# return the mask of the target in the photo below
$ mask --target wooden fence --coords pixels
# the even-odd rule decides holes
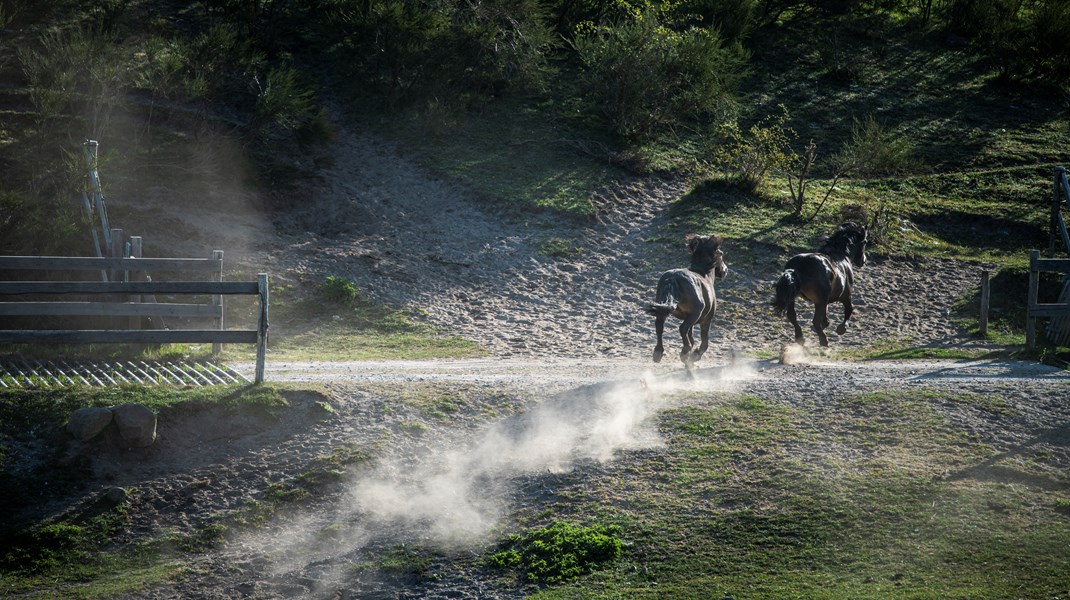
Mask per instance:
[[[1031,250],[1030,255],[1026,333],[1026,345],[1029,350],[1034,350],[1036,345],[1036,318],[1065,318],[1070,317],[1070,302],[1050,303],[1039,303],[1038,297],[1040,272],[1055,272],[1070,276],[1070,259],[1041,258],[1040,250]]]
[[[268,278],[266,273],[259,274],[257,281],[137,281],[146,272],[210,273],[215,278],[221,278],[222,252],[217,251],[208,259],[9,256],[0,257],[0,270],[65,271],[91,271],[122,273],[110,281],[0,281],[0,296],[34,296],[35,300],[0,302],[0,317],[67,317],[74,316],[127,318],[126,328],[96,329],[0,329],[0,343],[59,343],[82,344],[111,343],[147,344],[186,343],[212,343],[216,353],[222,343],[255,343],[257,347],[255,383],[262,383],[268,333]],[[227,295],[256,295],[259,299],[257,329],[223,330],[223,296]],[[207,318],[219,324],[217,329],[139,329],[142,317],[167,318]],[[211,296],[209,303],[161,303],[139,301],[145,296],[158,295],[176,295]],[[35,297],[66,296],[91,296],[93,301],[40,301]]]

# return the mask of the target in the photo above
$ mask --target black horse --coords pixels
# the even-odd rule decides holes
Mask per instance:
[[[684,344],[679,357],[688,369],[707,350],[710,325],[715,313],[716,299],[713,280],[723,278],[728,271],[721,248],[723,241],[722,237],[688,234],[685,238],[686,245],[691,254],[691,265],[688,269],[679,268],[664,272],[659,278],[655,302],[647,305],[646,312],[656,317],[655,324],[657,343],[653,353],[653,361],[659,363],[664,353],[663,340],[664,322],[670,314],[683,321],[679,329]],[[695,345],[692,330],[697,322],[701,328],[701,344],[697,350],[692,352]]]
[[[815,310],[812,327],[818,336],[822,347],[828,347],[828,342],[824,330],[829,326],[828,305],[833,302],[842,302],[844,306],[844,320],[836,329],[837,334],[843,335],[853,311],[851,295],[854,278],[854,268],[861,268],[866,263],[865,249],[868,242],[866,227],[848,222],[839,226],[818,253],[804,253],[793,256],[787,263],[784,271],[775,284],[775,297],[772,305],[779,316],[786,314],[795,331],[795,339],[797,343],[803,344],[803,332],[798,323],[795,307],[795,300],[800,294],[815,304]]]

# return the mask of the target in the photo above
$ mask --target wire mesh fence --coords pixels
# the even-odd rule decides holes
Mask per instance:
[[[247,377],[226,365],[207,360],[195,361],[126,360],[69,360],[53,359],[45,360],[21,357],[2,357],[0,361],[0,388],[52,388],[84,385],[101,387],[129,384],[146,385],[204,386],[242,384],[251,383]]]

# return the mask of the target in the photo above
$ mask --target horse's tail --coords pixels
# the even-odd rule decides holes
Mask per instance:
[[[786,269],[778,279],[775,285],[775,297],[771,304],[778,315],[783,316],[789,305],[793,302],[799,291],[799,284],[795,277],[794,269]]]
[[[658,317],[666,316],[675,311],[679,303],[677,299],[678,294],[677,281],[675,277],[663,277],[658,284],[657,293],[655,302],[647,305],[645,309],[648,314]]]

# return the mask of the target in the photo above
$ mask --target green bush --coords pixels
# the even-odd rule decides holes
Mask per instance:
[[[743,73],[746,56],[739,44],[724,44],[717,31],[689,26],[678,31],[663,23],[663,16],[655,8],[647,8],[615,25],[587,25],[578,32],[573,43],[583,67],[581,81],[584,91],[594,104],[594,109],[607,120],[612,130],[624,139],[639,141],[651,138],[660,129],[677,127],[690,121],[712,119],[734,111],[736,103],[734,94]]]
[[[714,164],[748,192],[755,192],[763,185],[768,175],[791,169],[799,159],[791,147],[797,136],[786,123],[790,117],[789,113],[784,109],[780,115],[763,119],[744,131],[737,122],[728,123],[722,126],[722,142],[712,153]]]
[[[273,130],[281,130],[287,132],[297,131],[314,120],[318,112],[313,93],[308,87],[300,83],[297,70],[288,65],[274,67],[260,84],[255,107],[254,134],[263,138],[270,137]]]
[[[328,300],[338,303],[347,303],[355,301],[360,297],[360,293],[356,286],[349,280],[339,276],[327,276],[323,288],[324,294]]]
[[[81,115],[86,119],[88,128],[82,132],[82,137],[100,138],[105,133],[112,112],[121,102],[130,78],[129,64],[112,35],[99,30],[88,28],[77,28],[68,30],[52,29],[42,34],[36,44],[19,47],[17,54],[28,82],[30,98],[35,107],[39,125],[49,125],[63,114],[70,112]]]
[[[623,544],[619,537],[622,529],[618,526],[595,525],[587,527],[561,521],[555,521],[546,527],[510,537],[501,551],[494,553],[489,560],[491,564],[500,568],[519,568],[527,580],[542,583],[556,583],[570,580],[587,573],[597,567],[620,557]]]
[[[703,25],[717,29],[724,38],[730,40],[736,40],[742,38],[754,28],[759,6],[758,0],[684,0],[681,6],[682,11],[693,13],[699,16]]]
[[[507,87],[540,88],[545,84],[550,55],[558,43],[542,3],[536,0],[488,0],[481,2],[419,2],[411,0],[382,0],[340,14],[335,20],[341,40],[337,52],[345,52],[344,67],[354,77],[370,84],[370,88],[383,93],[391,106],[433,97],[470,95],[476,98],[486,97]]]

